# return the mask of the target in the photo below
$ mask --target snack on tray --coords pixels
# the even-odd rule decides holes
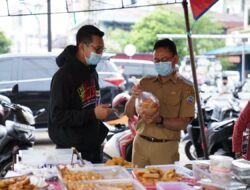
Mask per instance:
[[[27,176],[19,176],[21,177],[17,177],[6,179],[0,180],[0,189],[3,190],[34,190],[38,189],[38,188],[34,186],[34,185],[30,183],[30,178]]]
[[[66,181],[70,181],[87,180],[95,180],[102,179],[105,177],[102,175],[94,172],[88,171],[72,171],[67,168],[68,167],[64,167],[59,169],[62,175],[62,178]]]
[[[136,166],[131,162],[129,162],[125,160],[121,157],[114,157],[110,160],[107,160],[105,164],[105,165],[109,166],[118,165],[122,166],[126,168],[133,168]]]
[[[181,181],[182,177],[181,175],[177,174],[175,169],[170,169],[166,171],[161,170],[163,169],[157,168],[151,167],[153,168],[149,168],[136,170],[134,172],[139,181],[144,185],[154,185],[159,181]]]
[[[144,115],[148,115],[152,116],[152,115],[156,114],[159,108],[159,101],[152,93],[146,92],[142,92],[136,100],[136,108],[137,114],[142,116]]]
[[[134,190],[133,185],[132,183],[109,183],[111,182],[107,183],[102,182],[94,183],[89,183],[71,182],[67,182],[67,186],[68,190],[91,190],[104,189],[125,190]]]

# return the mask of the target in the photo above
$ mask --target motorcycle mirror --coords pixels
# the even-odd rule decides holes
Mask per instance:
[[[40,108],[42,109],[37,110],[34,115],[35,119],[36,118],[43,114],[46,110],[45,108]]]
[[[13,95],[17,95],[18,91],[19,93],[19,88],[18,84],[15,84],[12,89],[12,93]]]

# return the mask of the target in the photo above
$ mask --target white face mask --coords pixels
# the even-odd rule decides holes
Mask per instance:
[[[91,52],[90,56],[88,57],[86,57],[86,61],[88,65],[97,65],[100,61],[102,57],[102,55],[100,54],[94,53],[96,52]]]

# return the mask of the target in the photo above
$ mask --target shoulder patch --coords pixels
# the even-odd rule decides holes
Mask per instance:
[[[193,86],[194,85],[192,81],[179,74],[176,76],[178,76],[178,80],[179,79],[185,83],[186,84],[190,86]]]

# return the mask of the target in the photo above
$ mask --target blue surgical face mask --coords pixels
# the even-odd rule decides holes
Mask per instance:
[[[102,57],[102,55],[100,54],[94,53],[96,52],[91,52],[90,56],[88,57],[86,57],[86,61],[88,65],[97,65],[100,61]]]
[[[174,70],[172,67],[172,63],[171,61],[167,61],[165,62],[161,62],[153,64],[155,65],[155,69],[157,73],[161,76],[166,76],[172,73]]]

